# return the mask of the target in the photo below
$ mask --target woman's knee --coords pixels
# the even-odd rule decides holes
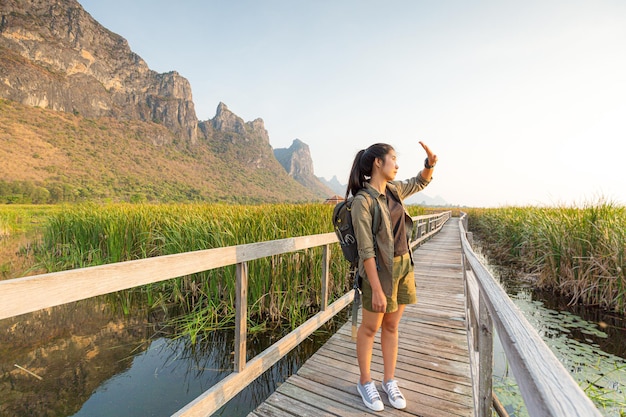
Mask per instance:
[[[398,331],[398,326],[399,328],[398,322],[390,320],[388,321],[383,321],[382,326],[382,331],[384,332],[393,333],[397,333]]]
[[[375,323],[370,323],[362,322],[359,328],[359,330],[364,336],[369,337],[374,337],[378,330],[379,326]]]
[[[402,316],[402,310],[404,309],[400,309],[393,313],[387,314],[386,313],[382,321],[382,327],[383,331],[386,331],[394,333],[398,332],[399,323]]]

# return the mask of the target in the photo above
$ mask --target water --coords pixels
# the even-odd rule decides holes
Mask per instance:
[[[569,300],[547,291],[532,290],[532,277],[524,277],[507,268],[489,266],[490,272],[499,281],[518,308],[552,351],[596,405],[603,415],[609,417],[620,417],[626,415],[626,317],[596,308],[577,305],[568,305]],[[514,378],[506,360],[502,347],[497,336],[494,340],[494,391],[511,416],[528,416]]]
[[[232,368],[230,349],[233,340],[229,333],[213,333],[209,340],[202,341],[201,346],[190,347],[186,339],[173,340],[165,338],[160,338],[153,341],[147,350],[134,357],[130,368],[106,381],[97,388],[74,416],[80,417],[157,416],[170,416],[229,374]],[[303,352],[296,351],[264,374],[215,415],[234,416],[245,415],[256,405],[272,393],[276,386],[297,369]]]
[[[85,416],[94,417],[117,416],[169,416],[232,372],[234,344],[232,330],[211,333],[193,345],[185,338],[173,339],[167,336],[167,330],[159,327],[160,317],[142,314],[126,317],[113,310],[103,300],[87,300],[80,302],[0,321],[0,416]],[[214,415],[232,417],[245,416],[274,391],[276,387],[299,368],[335,330],[333,324],[316,333],[257,379]],[[275,332],[271,334],[258,334],[250,336],[248,342],[248,360],[276,341],[282,335]],[[14,366],[16,363],[38,376],[36,377]],[[339,321],[346,320],[343,314]]]

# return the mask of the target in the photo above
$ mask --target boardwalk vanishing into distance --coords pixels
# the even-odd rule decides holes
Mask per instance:
[[[372,377],[376,381],[385,405],[385,411],[376,413],[366,408],[356,390],[359,374],[354,343],[351,338],[351,322],[347,323],[291,377],[257,409],[250,413],[248,417],[327,416],[352,416],[377,415],[438,417],[474,415],[468,348],[461,246],[458,221],[448,221],[441,231],[415,251],[415,274],[418,298],[418,304],[407,306],[399,327],[400,339],[396,377],[407,400],[407,409],[397,411],[391,406],[379,385],[382,378],[383,365],[378,334],[375,343],[372,364]]]

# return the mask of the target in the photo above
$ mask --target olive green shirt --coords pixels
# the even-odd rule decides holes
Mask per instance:
[[[379,279],[384,293],[389,297],[392,292],[392,281],[394,250],[394,238],[386,195],[380,193],[367,182],[365,188],[358,192],[354,199],[352,206],[352,220],[358,247],[359,259],[359,275],[367,280],[363,260],[376,257]],[[388,181],[387,186],[388,190],[393,193],[402,204],[405,214],[405,222],[407,241],[412,236],[413,222],[403,202],[405,198],[425,188],[430,182],[421,177],[421,171],[417,176],[403,181]],[[381,215],[380,227],[376,234],[377,249],[375,253],[372,231],[373,204],[379,204]],[[411,253],[411,262],[413,262]]]

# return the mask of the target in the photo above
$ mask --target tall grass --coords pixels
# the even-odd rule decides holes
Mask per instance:
[[[39,252],[39,264],[50,272],[163,255],[328,232],[332,231],[331,218],[332,206],[319,204],[297,205],[278,204],[271,205],[239,206],[216,204],[131,205],[119,204],[102,206],[89,204],[67,208],[51,217],[45,229]],[[322,248],[312,248],[249,262],[249,313],[256,326],[281,321],[296,325],[319,307],[321,291]],[[117,297],[125,304],[135,303],[140,300],[184,313],[184,318],[179,318],[176,325],[191,332],[228,325],[234,315],[235,266],[231,266],[185,276],[140,288]],[[331,297],[338,297],[351,287],[345,275],[347,271],[338,244],[331,249],[330,289]]]
[[[61,210],[60,206],[19,205],[15,204],[7,205],[0,204],[0,279],[7,279],[19,277],[35,272],[32,268],[32,252],[33,244],[39,240],[42,226],[50,215]]]
[[[34,205],[0,204],[0,238],[7,238],[11,236],[28,233],[38,230],[45,221],[49,215],[56,213],[62,210],[62,206],[38,205]]]
[[[610,203],[601,201],[581,208],[567,207],[551,208],[529,207],[512,207],[493,209],[473,209],[468,211],[470,227],[485,244],[491,256],[501,262],[513,263],[527,271],[537,275],[539,287],[550,288],[570,297],[572,303],[582,303],[588,305],[596,305],[622,313],[626,313],[626,276],[624,270],[626,266],[626,208]]]

